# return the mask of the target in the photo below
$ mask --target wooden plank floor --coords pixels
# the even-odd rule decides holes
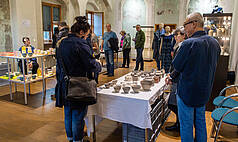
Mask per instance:
[[[46,98],[50,102],[40,107],[32,107],[27,105],[23,105],[3,100],[0,99],[0,142],[67,142],[64,128],[63,113],[63,109],[55,107],[55,101],[51,99],[49,94]],[[97,142],[118,142],[122,141],[121,125],[115,122],[108,120],[104,120],[97,126]],[[231,127],[225,124],[221,132],[224,141],[229,142],[234,141],[238,141],[237,128]],[[99,78],[100,85],[111,80],[119,77],[133,70],[135,62],[131,62],[131,68],[125,68],[115,69],[115,77],[107,77],[101,74]],[[163,128],[156,142],[175,142],[180,140],[177,133],[166,132]],[[32,96],[40,96],[34,100],[29,99],[28,101],[34,103],[39,103],[43,102],[43,98],[41,96],[41,88],[42,82],[38,82],[31,85],[31,90]],[[209,136],[211,129],[212,123],[210,115],[210,112],[206,112],[207,125],[208,135]],[[8,86],[2,86],[0,89],[0,97],[4,96],[9,94],[9,90]],[[173,113],[172,112],[164,126],[171,125],[176,120]],[[155,62],[145,62],[145,70],[150,70],[156,67]],[[56,82],[54,78],[47,80],[47,89],[54,88]],[[18,91],[23,92],[23,86],[18,84]],[[23,96],[19,95],[18,94],[17,98],[23,100]],[[208,141],[213,141],[213,138],[208,138]]]

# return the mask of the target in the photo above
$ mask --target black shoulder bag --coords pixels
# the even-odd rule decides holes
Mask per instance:
[[[70,101],[75,102],[86,105],[92,105],[96,103],[97,101],[97,84],[95,80],[91,80],[86,77],[77,77],[69,76],[64,63],[61,52],[62,49],[59,49],[60,53],[60,58],[59,58],[63,68],[63,72],[64,71],[66,75],[64,78],[66,82],[67,87],[67,91],[66,100]]]

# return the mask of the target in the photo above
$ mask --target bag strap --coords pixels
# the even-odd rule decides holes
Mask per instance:
[[[61,53],[62,47],[60,47],[60,45],[63,40],[64,39],[68,37],[64,37],[64,38],[60,40],[57,42],[58,46],[58,50],[59,54],[57,55],[59,55],[59,59],[62,65],[63,69],[63,72],[67,75],[65,77],[67,80],[70,79],[70,76],[69,76],[66,68],[62,57],[62,51]]]
[[[159,55],[161,55],[161,53],[163,42],[163,37],[161,37],[161,41],[159,51]]]

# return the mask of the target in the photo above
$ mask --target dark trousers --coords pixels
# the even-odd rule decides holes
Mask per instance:
[[[39,64],[35,62],[33,62],[32,65],[32,74],[36,74],[37,72],[38,67],[39,69]],[[18,65],[22,74],[23,74],[22,64],[22,60],[20,60],[19,62],[18,60]],[[29,74],[27,72],[27,68],[26,61],[24,61],[25,74]]]
[[[124,68],[127,62],[127,67],[129,67],[130,59],[130,54],[131,48],[127,49],[124,49],[123,52],[123,63],[122,65]]]
[[[144,66],[143,53],[143,48],[136,48],[137,55],[136,60],[136,65],[135,70],[138,70],[139,68],[139,63],[141,65],[140,70],[144,70]]]
[[[106,61],[107,71],[109,74],[110,75],[114,75],[114,52],[111,50],[106,50],[105,53],[105,57]]]

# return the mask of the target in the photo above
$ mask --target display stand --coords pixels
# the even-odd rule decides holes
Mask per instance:
[[[215,75],[212,91],[209,101],[206,106],[206,110],[209,111],[213,111],[215,108],[214,104],[213,106],[213,101],[218,95],[221,90],[226,87],[226,83],[227,79],[228,69],[230,45],[232,20],[232,13],[218,13],[214,14],[203,14],[206,30],[210,36],[214,37],[219,43],[221,47],[221,54],[218,61],[216,70]]]
[[[162,78],[159,83],[155,83],[153,87],[151,87],[150,91],[142,91],[142,90],[138,93],[129,92],[128,94],[123,93],[122,89],[119,93],[113,93],[113,88],[103,89],[99,89],[104,87],[103,86],[99,87],[97,98],[97,104],[89,106],[87,116],[88,122],[88,130],[90,130],[90,137],[92,141],[95,141],[95,127],[96,125],[95,120],[95,116],[97,116],[119,122],[123,123],[123,141],[125,142],[129,141],[146,142],[151,142],[155,141],[158,135],[163,124],[166,120],[170,112],[168,108],[168,101],[169,95],[168,93],[164,93],[166,89],[165,82],[165,78]],[[129,73],[117,79],[116,78],[118,84],[121,84]]]
[[[33,56],[29,57],[15,56],[14,53],[8,52],[2,52],[0,55],[1,58],[5,58],[7,60],[8,74],[8,79],[4,79],[2,75],[0,79],[6,80],[10,81],[9,82],[10,100],[13,100],[12,89],[12,83],[15,83],[15,92],[17,92],[17,87],[16,83],[19,83],[24,85],[24,100],[25,104],[28,104],[26,86],[28,83],[29,87],[29,95],[30,93],[30,83],[32,83],[38,81],[42,81],[42,94],[45,99],[46,93],[46,79],[51,77],[55,76],[55,73],[51,74],[45,74],[45,57],[49,56],[53,56],[56,54],[44,55],[36,55],[34,54]],[[25,71],[24,60],[28,60],[32,58],[36,58],[40,59],[42,73],[41,73],[42,75],[37,77],[34,79],[30,78],[29,76],[25,75]],[[15,78],[16,79],[11,78],[11,73],[14,72],[15,68],[15,60],[13,59],[17,59],[22,61],[23,79],[24,80],[19,80]],[[10,60],[12,59],[13,61],[13,65],[12,63],[13,69],[11,66]],[[26,62],[27,65],[25,66],[28,66],[28,62]],[[28,68],[27,71],[28,73]]]

